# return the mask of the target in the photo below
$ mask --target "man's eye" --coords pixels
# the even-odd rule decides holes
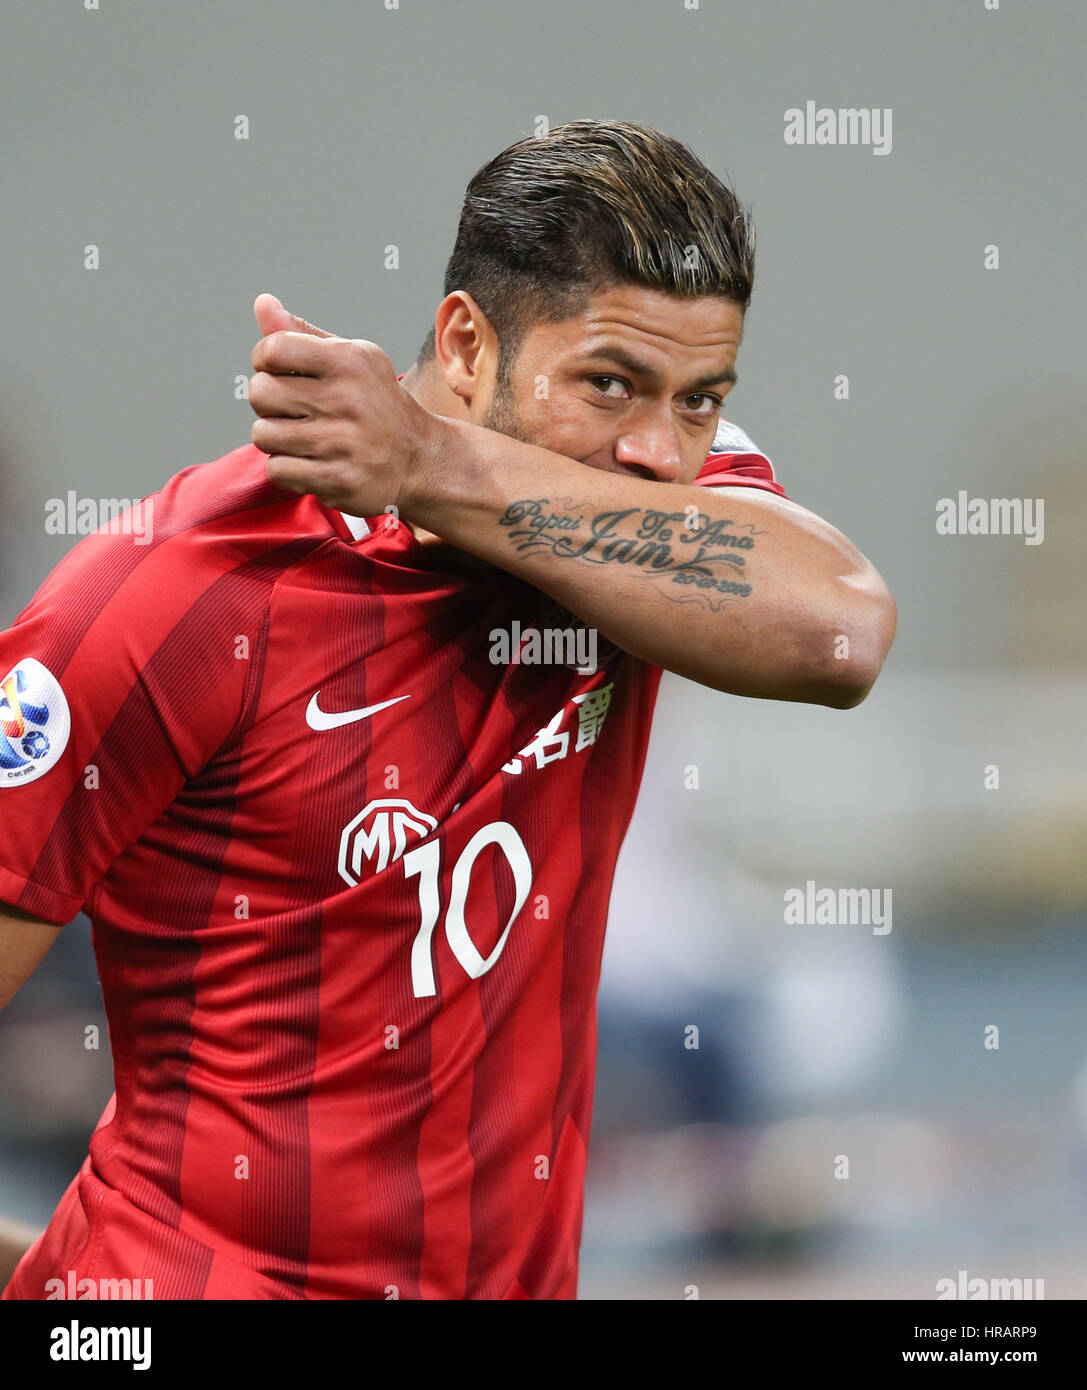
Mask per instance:
[[[620,399],[625,391],[626,384],[621,378],[605,375],[595,375],[589,379],[600,393],[614,399]],[[619,393],[608,390],[609,385],[619,387]]]
[[[695,393],[685,399],[694,414],[706,417],[712,416],[722,406],[722,398],[704,393]],[[701,406],[696,405],[692,406],[692,402],[702,402]]]

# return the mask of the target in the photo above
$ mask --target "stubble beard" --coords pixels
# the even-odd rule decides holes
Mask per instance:
[[[503,374],[497,378],[493,397],[481,422],[484,427],[501,433],[525,443],[533,443],[516,410],[511,384],[507,375]]]

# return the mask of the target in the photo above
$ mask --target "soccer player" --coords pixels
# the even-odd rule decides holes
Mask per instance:
[[[6,1001],[81,907],[92,920],[117,1082],[80,1171],[3,1293],[7,1299],[62,1298],[138,1280],[158,1299],[574,1298],[594,1076],[595,998],[612,873],[636,797],[662,668],[734,694],[851,708],[869,692],[894,635],[894,602],[873,567],[833,527],[786,498],[767,459],[719,411],[731,384],[754,272],[750,222],[734,195],[679,142],[635,124],[581,121],[512,145],[471,180],[432,335],[403,381],[374,344],[322,334],[262,295],[251,391],[254,443],[176,475],[154,497],[149,543],[108,528],[78,543],[0,641],[0,802],[7,812],[0,868],[0,1004]]]

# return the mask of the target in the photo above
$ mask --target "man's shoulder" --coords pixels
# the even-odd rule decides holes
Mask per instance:
[[[187,466],[170,477],[162,488],[144,501],[153,508],[153,524],[163,537],[198,531],[203,539],[210,539],[217,533],[239,540],[248,536],[256,545],[279,536],[327,538],[337,533],[328,513],[312,496],[296,494],[273,483],[266,474],[267,455],[250,443],[234,449],[216,459]]]
[[[777,478],[772,463],[767,456],[740,427],[733,422],[720,419],[710,452],[695,480],[696,485],[713,487],[720,486],[746,486],[759,488],[783,497],[787,495]]]
[[[136,504],[142,511],[143,534],[136,539],[135,550],[163,548],[171,565],[223,571],[266,557],[258,567],[269,572],[289,566],[340,535],[331,513],[312,495],[301,495],[272,483],[266,472],[267,455],[249,443],[212,460],[186,466],[168,478],[161,488]],[[119,550],[117,542],[126,530],[123,516],[105,535],[103,530],[88,538],[102,555]]]
[[[44,602],[98,606],[125,593],[147,602],[164,591],[198,593],[232,573],[242,582],[231,589],[250,591],[272,585],[283,572],[339,536],[331,515],[314,497],[295,494],[270,482],[265,469],[267,455],[247,444],[211,461],[190,465],[174,474],[158,489],[117,513],[77,543],[48,576],[26,613]]]

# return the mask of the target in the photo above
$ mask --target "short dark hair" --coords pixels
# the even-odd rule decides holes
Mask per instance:
[[[683,143],[648,127],[621,121],[575,120],[510,145],[476,173],[467,188],[455,245],[445,273],[444,295],[460,290],[470,293],[492,325],[499,342],[498,379],[506,379],[525,331],[537,322],[557,322],[579,313],[593,293],[622,284],[641,285],[681,297],[721,296],[747,311],[754,280],[754,231],[750,215],[737,198]],[[433,327],[420,353],[420,362],[434,356],[435,338]]]

